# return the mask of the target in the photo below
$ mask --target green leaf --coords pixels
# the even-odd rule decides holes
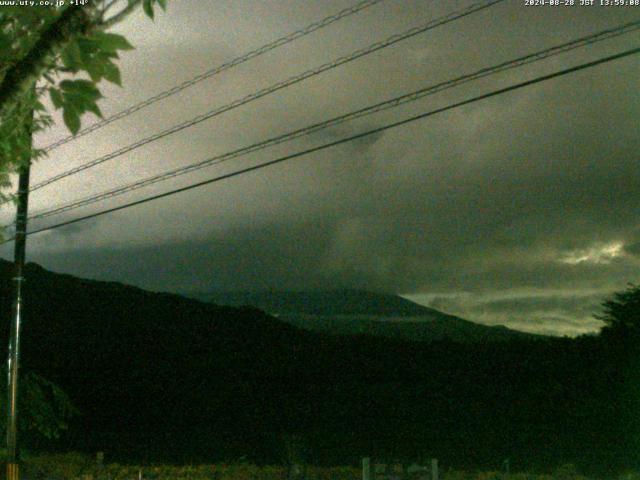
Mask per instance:
[[[82,59],[81,52],[78,42],[73,41],[62,51],[61,55],[61,59],[65,67],[72,71],[77,72],[82,63]]]
[[[86,110],[87,110],[93,113],[97,116],[101,118],[103,117],[103,116],[97,104],[95,102],[93,103],[89,103],[85,106]]]
[[[119,86],[122,86],[120,72],[118,67],[114,63],[110,62],[104,65],[103,76],[106,80]]]
[[[98,83],[104,74],[104,68],[98,63],[92,63],[87,65],[85,69],[94,83]]]
[[[115,52],[118,50],[133,50],[134,48],[128,41],[124,36],[118,34],[112,33],[99,32],[91,36],[93,40],[94,39],[99,47],[101,49],[108,52]]]
[[[156,0],[158,4],[164,12],[165,11],[166,11],[167,0]]]
[[[98,43],[94,40],[90,38],[85,37],[78,39],[77,43],[78,43],[81,60],[83,65],[87,66],[86,65],[92,62],[96,54],[100,51],[100,47]]]
[[[62,107],[64,102],[61,94],[59,90],[54,88],[51,88],[49,92],[52,102],[56,110]]]
[[[65,105],[63,115],[63,119],[67,127],[71,132],[74,135],[79,131],[80,127],[80,117],[78,111],[74,108],[68,105]]]
[[[146,15],[153,20],[154,18],[154,12],[152,2],[151,0],[143,0],[143,9]]]
[[[0,29],[0,45],[4,45],[7,46],[11,45],[13,40],[11,36],[7,35]],[[12,59],[14,52],[9,48],[2,48],[0,51],[0,59]]]
[[[46,111],[46,109],[42,103],[40,101],[36,100],[34,104],[34,110],[44,112],[42,111]]]
[[[101,96],[100,92],[92,81],[86,80],[66,80],[59,82],[64,94],[70,96],[78,96],[85,100],[94,101],[102,97]]]
[[[64,80],[60,82],[60,86],[63,90],[72,91],[86,91],[95,90],[96,88],[93,82],[88,80],[81,79],[79,80]]]

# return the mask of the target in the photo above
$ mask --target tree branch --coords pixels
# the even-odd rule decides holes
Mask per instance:
[[[46,70],[52,57],[59,52],[74,38],[79,34],[87,34],[94,25],[91,8],[70,8],[64,11],[57,20],[48,26],[27,54],[7,71],[0,85],[0,119],[6,118],[6,114],[16,106],[24,94],[32,88],[40,77]]]
[[[101,16],[105,16],[103,15],[116,4],[120,0],[113,0],[107,1],[109,0],[105,0],[103,1],[104,5],[101,11]]]
[[[119,12],[108,19],[104,20],[97,26],[100,30],[104,30],[109,28],[125,19],[129,15],[141,4],[142,0],[128,0],[128,5]]]

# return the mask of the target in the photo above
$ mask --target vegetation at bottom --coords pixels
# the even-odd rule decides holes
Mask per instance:
[[[290,475],[286,466],[258,466],[247,463],[228,464],[224,463],[181,466],[169,465],[126,465],[111,463],[101,466],[97,464],[94,458],[78,453],[65,453],[67,454],[29,456],[23,460],[23,470],[25,477],[34,480],[64,480],[71,479],[82,480],[95,479],[124,480],[141,478],[159,480],[284,480]],[[355,480],[361,477],[360,471],[354,467],[307,467],[306,478],[317,480]]]
[[[355,466],[320,467],[308,466],[302,474],[292,476],[290,471],[285,465],[261,466],[248,463],[240,463],[228,464],[224,463],[181,466],[167,465],[126,465],[111,463],[99,466],[93,457],[78,453],[27,456],[23,462],[23,475],[30,480],[131,480],[135,479],[162,480],[360,480],[362,476],[361,470]],[[606,477],[589,477],[582,474],[571,463],[556,468],[545,474],[539,474],[523,472],[506,473],[497,471],[469,472],[443,468],[440,472],[439,478],[443,480],[612,480],[640,480],[640,473],[627,472],[621,475]],[[430,477],[415,474],[405,477],[409,480],[425,480]],[[376,480],[383,480],[382,476],[377,476]]]

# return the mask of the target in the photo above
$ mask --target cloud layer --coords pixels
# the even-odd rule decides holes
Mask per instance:
[[[640,192],[638,116],[640,101],[635,79],[640,78],[638,59],[631,58],[464,107],[403,127],[212,186],[33,237],[29,246],[30,258],[56,270],[131,283],[159,290],[182,290],[358,287],[405,294],[419,301],[472,320],[547,333],[574,335],[599,328],[591,315],[605,297],[636,278],[640,259],[640,232],[637,214]],[[76,198],[235,148],[405,92],[620,23],[630,11],[620,8],[528,9],[516,2],[507,3],[374,55],[203,124],[33,196],[33,209]],[[321,2],[323,6],[277,1],[271,9],[249,0],[212,8],[203,2],[176,2],[155,26],[138,16],[122,28],[139,50],[122,61],[127,90],[106,89],[111,101],[102,110],[114,111],[347,5],[344,1]],[[198,86],[151,109],[63,148],[36,167],[37,180],[277,81],[469,2],[445,2],[431,13],[422,2],[387,2],[325,31]],[[316,145],[564,67],[621,50],[639,38],[637,33],[428,98],[403,108],[344,125],[213,170],[192,174],[125,199],[129,200]],[[61,133],[58,129],[39,141],[46,143]]]

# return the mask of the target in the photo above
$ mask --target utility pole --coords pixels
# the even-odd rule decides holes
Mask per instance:
[[[26,252],[26,242],[31,151],[29,151],[18,170],[19,174],[17,199],[16,225],[14,255],[14,269],[13,276],[14,296],[12,310],[7,366],[7,426],[6,439],[8,460],[7,465],[7,480],[19,480],[19,454],[17,436],[18,406],[18,384],[20,341],[20,330],[23,313],[23,299],[24,267]],[[33,112],[30,112],[28,117],[25,121],[25,135],[29,135],[30,141],[32,136]]]

